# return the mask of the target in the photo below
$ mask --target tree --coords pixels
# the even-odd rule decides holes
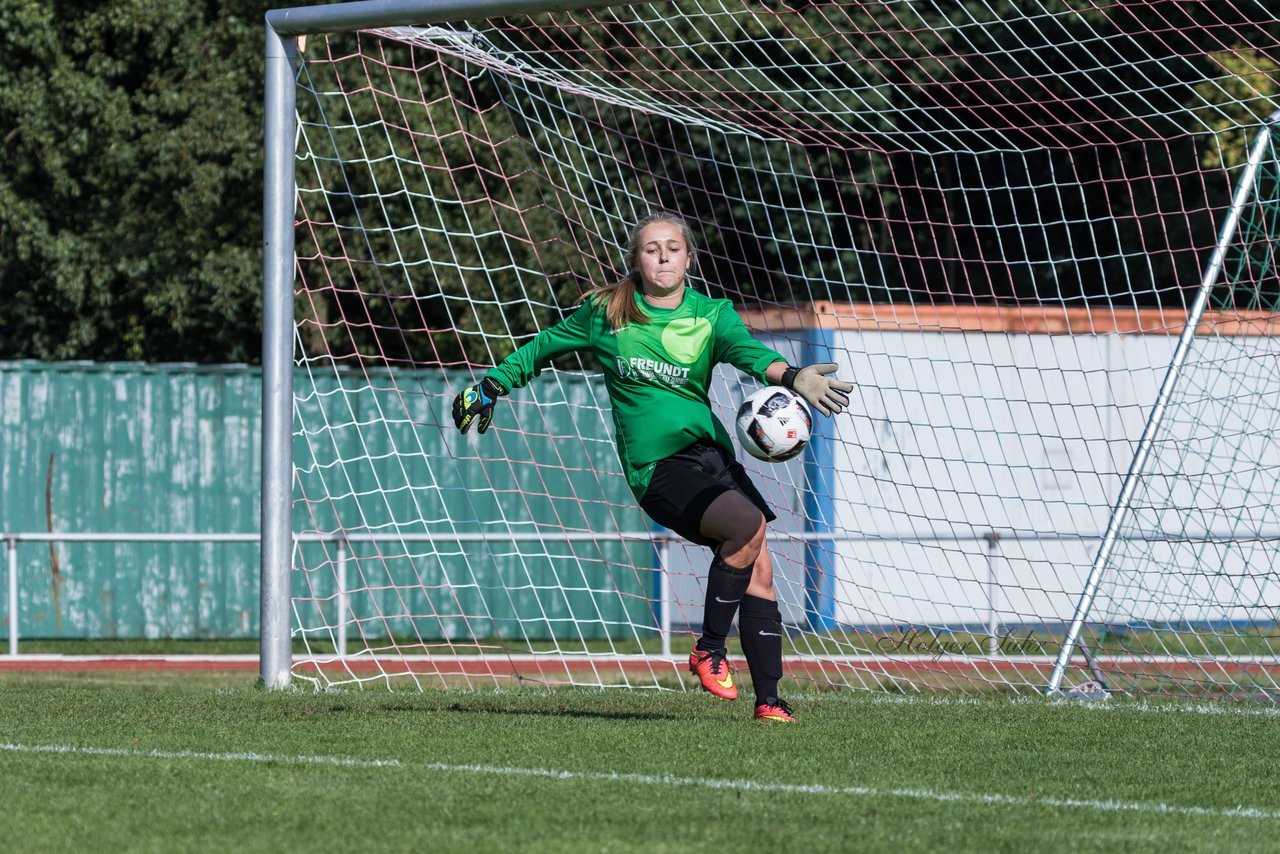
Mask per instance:
[[[257,360],[260,347],[261,121],[262,4],[231,0],[203,3],[192,0],[112,0],[83,11],[78,5],[2,0],[0,11],[0,221],[0,358],[228,361]]]

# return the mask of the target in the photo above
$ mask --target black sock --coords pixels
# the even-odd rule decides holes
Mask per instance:
[[[749,595],[743,597],[739,618],[739,633],[744,655],[748,663],[756,696],[756,705],[776,702],[778,695],[778,683],[783,674],[782,661],[782,629],[781,614],[776,602]]]
[[[708,575],[702,637],[697,643],[697,649],[704,651],[726,648],[726,640],[736,613],[751,579],[752,567],[737,569],[725,564],[718,554],[712,560]]]

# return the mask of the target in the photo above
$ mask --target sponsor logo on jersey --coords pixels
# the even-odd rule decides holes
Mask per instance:
[[[659,331],[650,327],[626,327],[617,337],[619,352],[614,364],[621,378],[640,379],[676,387],[687,385],[692,367],[704,356],[713,334],[713,327],[709,320],[699,317],[674,318]],[[631,355],[627,352],[644,352],[649,355]],[[666,359],[651,357],[665,355]]]
[[[642,357],[626,357],[620,356],[615,360],[619,376],[623,378],[637,378],[664,383],[673,386],[682,386],[687,384],[690,371],[690,367],[684,367],[653,359]]]

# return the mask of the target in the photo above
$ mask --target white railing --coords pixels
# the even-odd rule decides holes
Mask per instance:
[[[21,542],[209,543],[259,543],[262,537],[255,533],[0,533],[6,545],[8,570],[8,656],[18,656],[20,642],[17,545]],[[904,542],[986,542],[987,572],[987,613],[986,626],[990,655],[998,654],[1000,649],[999,590],[996,565],[1000,557],[999,544],[1002,539],[1053,540],[1062,536],[1040,534],[1029,536],[988,531],[969,534],[941,535],[898,534],[894,535],[874,535],[827,532],[779,532],[774,535],[795,540],[816,540],[850,543],[877,541]],[[385,541],[419,542],[428,541],[472,542],[491,541],[495,535],[480,533],[411,533],[389,534],[359,533],[294,533],[293,542],[328,542],[336,544],[335,565],[338,615],[347,615],[347,570],[350,543]],[[662,658],[672,656],[671,590],[668,573],[659,571],[656,607]],[[670,550],[677,537],[667,532],[624,532],[616,535],[617,539],[652,542],[657,552],[657,571],[671,565]],[[595,541],[601,536],[591,533],[504,533],[501,539],[513,541]],[[336,655],[346,658],[349,620],[339,619],[335,628]],[[1069,535],[1070,539],[1100,539],[1100,535]]]
[[[0,532],[6,546],[8,593],[8,656],[18,656],[20,643],[17,545],[21,542],[208,543],[260,543],[262,537],[256,533],[57,533],[40,532],[20,533]],[[336,544],[337,614],[347,614],[347,589],[346,578],[349,543],[384,541],[417,542],[447,540],[451,542],[492,541],[493,534],[437,533],[374,534],[370,533],[295,533],[292,538],[295,545],[304,542],[330,542]],[[501,538],[506,541],[538,541],[552,539],[559,541],[594,541],[600,538],[598,534],[584,533],[537,534],[506,533]],[[671,535],[657,532],[626,532],[616,535],[618,539],[653,542],[659,553],[659,567],[665,566]],[[663,655],[670,654],[670,609],[663,607],[660,612]],[[336,644],[339,657],[346,657],[348,620],[340,619],[337,626]],[[659,573],[659,600],[664,603],[670,598],[665,573]]]
[[[1081,542],[1102,541],[1103,533],[1048,533],[986,530],[949,534],[912,533],[874,534],[775,531],[775,538],[797,541],[821,541],[846,544],[881,542],[908,543],[985,543],[986,576],[985,626],[989,656],[1000,655],[1003,626],[1000,616],[1000,594],[999,565],[1004,556],[999,545],[1004,541],[1038,542],[1069,541]],[[18,656],[20,642],[17,547],[20,542],[185,543],[259,543],[261,539],[257,533],[2,533],[0,537],[5,542],[7,555],[8,656]],[[347,570],[351,543],[388,541],[411,542],[481,542],[494,540],[493,533],[306,533],[293,533],[293,544],[325,542],[336,544],[335,560],[337,613],[344,616],[335,627],[335,654],[346,658],[348,637]],[[682,540],[665,530],[611,534],[610,539],[651,542],[657,555],[657,617],[662,658],[671,658],[673,597],[668,571],[672,565],[671,548]],[[508,533],[501,534],[503,541],[593,541],[601,538],[599,534],[578,532]],[[1160,535],[1133,537],[1138,540],[1223,541],[1239,535],[1201,531],[1178,536]],[[1280,541],[1280,532],[1259,532],[1246,539]]]
[[[4,532],[0,537],[4,540],[7,554],[8,610],[8,656],[19,655],[19,614],[17,546],[19,542],[138,542],[201,543],[217,542],[230,543],[258,543],[261,537],[255,533],[214,533],[192,534],[166,533],[50,533],[46,532],[20,533]]]

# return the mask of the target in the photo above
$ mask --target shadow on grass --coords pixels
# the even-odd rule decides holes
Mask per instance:
[[[551,717],[564,717],[584,719],[623,720],[678,720],[681,716],[658,712],[639,712],[605,711],[571,707],[562,707],[551,709],[471,708],[454,703],[447,710],[458,712],[475,712],[487,714],[528,715]]]
[[[386,703],[380,705],[379,710],[387,712],[410,713],[414,712],[437,714],[443,712],[469,714],[527,716],[554,718],[593,719],[619,721],[642,721],[681,720],[682,716],[660,711],[641,711],[605,710],[567,704],[550,707],[532,707],[491,703],[471,703],[452,702],[437,704],[408,704]],[[339,704],[329,707],[329,712],[358,711],[353,707]]]

